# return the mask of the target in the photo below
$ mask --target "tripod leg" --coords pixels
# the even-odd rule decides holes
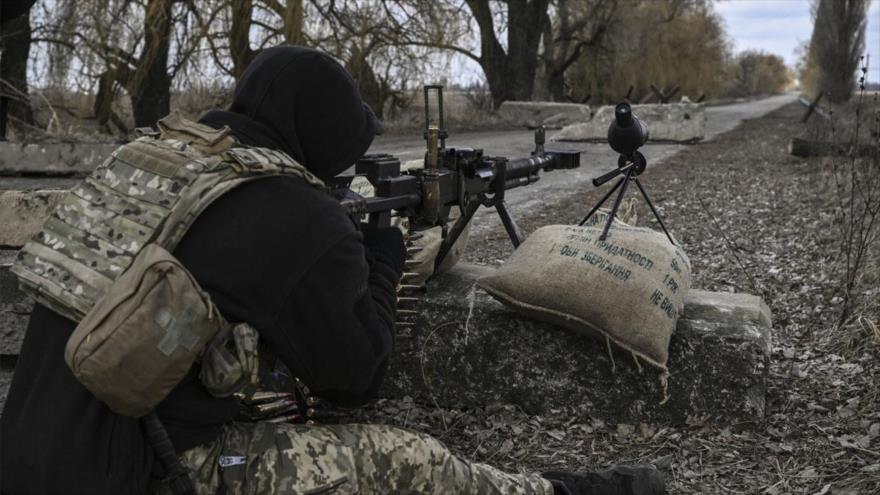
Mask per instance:
[[[586,221],[590,218],[621,185],[625,179],[621,179],[606,194],[590,211],[582,220],[578,225],[583,226]]]
[[[524,236],[521,230],[513,218],[508,211],[506,203],[502,200],[501,202],[495,204],[496,209],[509,236],[515,248],[519,246],[524,240]]]
[[[603,242],[606,238],[609,230],[618,210],[623,197],[626,191],[628,183],[632,175],[632,169],[627,171],[626,176],[621,181],[622,186],[617,196],[602,233],[599,239]]]
[[[641,184],[638,178],[635,178],[635,182],[640,191],[654,215],[667,237],[673,245],[676,245],[670,234],[668,232],[659,214],[654,207],[650,199],[645,190]]]

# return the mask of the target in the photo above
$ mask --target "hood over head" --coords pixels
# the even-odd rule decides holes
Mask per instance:
[[[321,179],[326,180],[345,170],[366,152],[376,134],[381,133],[381,124],[367,105],[363,103],[355,82],[342,66],[328,54],[314,49],[295,46],[279,46],[263,50],[248,66],[236,85],[233,101],[228,111],[212,110],[201,117],[200,122],[215,127],[230,126],[233,134],[244,144],[270,148],[285,152]]]

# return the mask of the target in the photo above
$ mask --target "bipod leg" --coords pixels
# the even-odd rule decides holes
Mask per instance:
[[[632,177],[633,169],[629,169],[624,177],[621,181],[621,186],[620,191],[617,196],[602,233],[599,240],[604,241],[606,238],[609,230],[619,208],[631,177]]]
[[[676,245],[675,241],[671,237],[666,228],[659,213],[657,212],[645,190],[641,184],[638,178],[634,178],[636,184],[655,217],[656,218],[667,237],[673,245]]]
[[[445,239],[442,242],[438,253],[435,259],[435,270],[442,262],[460,236],[464,229],[470,221],[479,207],[481,202],[472,199],[466,206],[461,215],[447,234]]]
[[[578,225],[583,226],[584,224],[607,200],[621,185],[626,178],[622,178],[606,194],[590,211],[581,221]]]
[[[524,236],[521,230],[509,212],[507,208],[506,202],[502,200],[502,201],[496,203],[495,207],[501,219],[505,229],[515,248],[517,248],[524,241]]]

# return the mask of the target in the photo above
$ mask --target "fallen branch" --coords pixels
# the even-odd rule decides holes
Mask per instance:
[[[803,157],[850,156],[851,152],[855,157],[866,157],[878,153],[879,148],[875,145],[866,144],[849,146],[830,142],[814,141],[798,138],[793,138],[789,144],[788,150],[791,155]]]

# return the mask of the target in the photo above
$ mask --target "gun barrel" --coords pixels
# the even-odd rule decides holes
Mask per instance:
[[[536,153],[529,157],[513,159],[507,162],[506,179],[508,183],[516,180],[526,178],[530,180],[524,184],[536,181],[538,172],[542,170],[547,171],[558,169],[565,169],[578,168],[580,165],[580,152],[572,151],[547,151],[540,153]]]

